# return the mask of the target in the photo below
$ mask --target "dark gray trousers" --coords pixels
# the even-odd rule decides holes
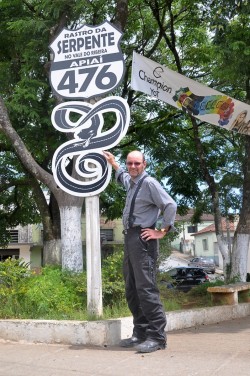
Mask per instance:
[[[162,303],[160,302],[159,291],[156,284],[156,265],[158,254],[158,240],[151,240],[147,242],[140,237],[141,227],[135,227],[127,230],[125,234],[124,269],[124,277],[125,281],[126,297],[129,308],[133,316],[133,322],[134,326],[133,335],[144,339],[153,339],[161,342],[165,342],[165,334],[164,330],[166,325],[166,315],[163,309]]]

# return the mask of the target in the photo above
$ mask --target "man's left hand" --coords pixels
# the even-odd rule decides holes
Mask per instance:
[[[149,228],[144,228],[146,229],[142,229],[141,234],[141,238],[146,241],[153,239],[159,239],[163,238],[166,234],[166,232],[162,232],[158,230]]]

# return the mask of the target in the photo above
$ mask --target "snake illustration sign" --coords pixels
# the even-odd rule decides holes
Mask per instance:
[[[87,99],[96,96],[100,96],[111,91],[119,85],[124,73],[124,59],[120,47],[120,41],[122,33],[107,21],[97,26],[93,26],[85,25],[76,30],[71,30],[64,28],[51,44],[50,47],[53,53],[53,61],[51,65],[50,80],[53,90],[63,98],[76,99]]]
[[[75,101],[75,99],[88,99],[108,93],[115,89],[121,81],[124,73],[124,59],[119,45],[122,33],[107,21],[97,26],[84,25],[76,30],[63,29],[50,46],[53,53],[53,61],[51,65],[50,80],[54,92],[61,97],[72,100],[57,105],[52,112],[51,119],[53,126],[59,131],[71,134],[70,139],[59,147],[54,154],[52,162],[52,170],[55,181],[60,188],[70,194],[81,197],[86,197],[96,195],[103,191],[110,181],[112,168],[107,162],[102,152],[115,146],[126,134],[130,120],[130,110],[126,101],[122,97],[110,96],[92,104],[82,101]],[[110,119],[115,119],[112,126],[105,127],[104,113],[111,113]]]
[[[70,194],[81,197],[96,195],[105,189],[108,184],[111,177],[112,167],[108,164],[102,152],[115,146],[125,135],[129,126],[130,116],[129,107],[126,101],[120,97],[110,96],[99,101],[94,105],[79,101],[65,102],[55,107],[52,113],[52,122],[54,127],[62,132],[72,132],[74,138],[60,146],[56,151],[53,157],[52,166],[55,180],[59,187]],[[114,112],[116,120],[114,126],[103,132],[104,121],[103,114],[107,112]],[[71,176],[71,172],[70,164],[75,157],[76,176]],[[71,120],[75,116],[75,121]]]

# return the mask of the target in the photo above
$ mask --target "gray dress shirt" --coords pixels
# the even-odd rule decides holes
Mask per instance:
[[[151,227],[155,224],[160,214],[163,216],[162,225],[160,226],[164,229],[171,225],[170,231],[175,230],[174,225],[174,221],[175,219],[177,206],[175,202],[166,192],[158,181],[152,177],[148,176],[143,182],[141,187],[137,195],[135,202],[134,210],[133,214],[135,218],[133,226],[140,226],[143,228]],[[125,187],[127,194],[126,201],[123,213],[123,225],[126,230],[128,227],[128,221],[130,208],[132,199],[139,181],[146,173],[145,171],[140,175],[133,179],[133,183],[131,186],[131,176],[120,167],[116,172],[116,180]]]

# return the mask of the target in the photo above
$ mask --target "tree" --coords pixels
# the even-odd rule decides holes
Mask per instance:
[[[208,186],[212,200],[212,208],[215,220],[215,225],[218,244],[224,261],[224,272],[227,280],[228,279],[236,276],[242,280],[246,280],[246,269],[250,235],[249,221],[249,206],[244,198],[249,191],[249,178],[247,172],[247,168],[244,168],[243,199],[243,204],[238,227],[234,237],[233,252],[234,258],[231,260],[231,254],[227,239],[223,233],[221,217],[222,217],[222,212],[226,212],[226,204],[222,209],[221,191],[229,187],[222,184],[225,179],[217,178],[216,182],[216,175],[213,171],[205,145],[201,140],[200,126],[194,118],[190,118],[193,129],[193,137],[201,171],[204,179]],[[226,4],[222,1],[217,4],[216,13],[212,13],[209,7],[210,2],[204,2],[203,6],[197,8],[202,10],[204,16],[213,21],[217,28],[214,39],[222,52],[234,57],[233,51],[238,43],[245,51],[248,56],[246,45],[241,43],[241,36],[249,24],[249,16],[244,12],[248,9],[241,3],[237,4],[234,3]],[[165,39],[175,58],[178,71],[182,74],[182,68],[178,58],[179,56],[175,47],[176,40],[175,35],[174,22],[172,22],[172,32]],[[214,78],[219,78],[223,85],[217,83],[217,89],[228,90],[228,77],[234,77],[235,65],[230,71],[230,76],[225,76],[224,73],[215,75],[213,69]],[[249,72],[245,67],[239,80],[240,82],[244,76],[246,77],[246,82],[249,82]],[[159,9],[155,6],[151,9],[160,24]],[[239,179],[234,180],[230,179],[231,186],[238,187]],[[247,146],[246,153],[245,166],[248,165],[250,158]],[[235,145],[234,137],[224,135],[224,140],[231,138],[231,145]],[[169,11],[170,19],[174,20],[171,5],[169,5]],[[211,76],[205,67],[203,77],[207,76],[206,80]],[[225,65],[224,67],[228,73],[228,59],[224,59]],[[220,33],[220,41],[224,41],[222,50],[218,35]],[[215,134],[218,139],[219,130],[215,130]],[[240,54],[237,54],[237,58],[238,64],[242,65],[238,58]],[[236,28],[237,30],[237,35],[231,32]],[[200,36],[204,35],[205,24]],[[239,81],[236,88],[242,88]],[[228,51],[230,45],[232,46],[232,51]],[[221,24],[223,20],[223,29],[220,28]],[[242,152],[241,146],[237,152]],[[207,51],[211,51],[212,44]],[[219,154],[219,149],[216,149],[217,155]],[[203,46],[202,52],[204,52],[205,43]],[[183,22],[182,26],[184,31],[185,27]],[[246,67],[250,65],[245,61]],[[235,92],[230,91],[234,97]],[[234,272],[230,274],[231,267]],[[231,23],[231,17],[235,18]],[[215,52],[218,52],[218,48],[215,48]],[[198,15],[199,20],[201,20],[199,13]],[[219,20],[216,18],[219,13]],[[232,43],[227,42],[233,39]],[[195,17],[192,18],[194,23]],[[218,61],[217,57],[214,61]],[[202,61],[198,58],[198,62]],[[219,167],[217,160],[217,168]],[[161,28],[164,29],[164,24]],[[246,93],[248,92],[246,87]]]
[[[49,114],[55,101],[52,100],[48,82],[49,58],[48,43],[64,27],[75,29],[81,24],[83,16],[86,23],[102,22],[106,12],[110,11],[110,5],[106,5],[104,1],[93,4],[86,2],[86,8],[81,9],[83,1],[62,1],[52,4],[46,1],[16,1],[10,5],[6,0],[1,3],[1,7],[4,12],[3,31],[7,37],[2,40],[4,48],[2,57],[3,65],[8,68],[9,74],[14,70],[17,75],[5,77],[2,85],[5,90],[4,97],[10,108],[9,115],[2,96],[0,100],[0,120],[1,130],[10,141],[25,170],[35,179],[34,190],[39,192],[39,181],[47,187],[55,199],[60,212],[61,232],[52,233],[53,240],[52,244],[54,249],[58,240],[57,236],[61,235],[62,267],[77,271],[82,271],[81,216],[82,212],[83,198],[70,195],[58,188],[49,169],[51,158],[61,138],[56,132],[49,130],[50,140],[47,133],[42,140],[38,137],[43,134],[36,131],[41,127],[41,120],[39,115],[43,112],[43,119],[48,127]],[[113,19],[116,24],[123,26],[126,22],[126,12],[127,2],[119,0],[117,4],[117,13],[113,13]],[[43,216],[43,222],[47,224],[46,230],[52,217],[41,195],[36,195],[38,205]],[[22,134],[22,127],[20,123],[25,125],[26,146],[17,130]],[[44,153],[36,152],[42,144],[43,140],[47,149]],[[36,139],[38,138],[38,145],[34,145],[34,138],[28,138],[28,133]],[[9,91],[10,80],[13,85]],[[13,42],[15,40],[15,47],[13,52]],[[36,47],[36,55],[32,52]],[[15,70],[12,63],[16,63]],[[56,97],[57,103],[61,99]],[[54,204],[55,212],[58,208]],[[74,175],[74,165],[72,171]]]
[[[249,36],[249,14],[250,6],[248,2],[239,2],[232,7],[228,7],[224,8],[224,17],[219,15],[217,21],[217,31],[215,40],[219,59],[221,66],[221,78],[224,79],[230,75],[230,79],[233,91],[239,99],[250,103],[250,87],[249,83],[250,77],[249,58],[250,54],[249,45],[250,41]],[[229,268],[229,274],[231,279],[235,278],[245,281],[247,273],[247,266],[250,238],[250,207],[249,203],[250,181],[250,137],[241,135],[240,138],[244,148],[242,151],[242,169],[244,177],[242,191],[242,201],[238,225],[234,235],[232,253]],[[221,4],[224,6],[228,4]]]
[[[208,209],[214,213],[217,238],[218,244],[224,260],[224,272],[228,279],[231,266],[231,255],[227,237],[223,232],[221,218],[226,214],[229,218],[228,206],[230,197],[231,208],[239,210],[239,197],[235,198],[237,190],[242,186],[242,171],[239,165],[242,160],[242,146],[240,138],[222,129],[203,124],[156,101],[150,104],[142,95],[134,96],[131,92],[127,95],[133,106],[134,123],[130,130],[132,146],[137,145],[143,146],[147,156],[151,155],[158,165],[155,170],[159,178],[164,179],[176,194],[181,195],[181,202],[195,205],[199,214]],[[247,18],[246,9],[242,3],[237,4],[231,1],[227,4],[223,1],[219,2],[213,12],[210,1],[203,2],[177,1],[146,1],[142,4],[137,5],[143,17],[136,21],[142,24],[146,14],[152,21],[152,25],[157,25],[158,33],[153,36],[147,30],[143,35],[143,41],[140,45],[136,44],[135,49],[156,61],[192,78],[242,100],[242,94],[244,90],[242,86],[242,74],[234,91],[229,79],[235,76],[233,69],[225,76],[223,70],[218,71],[217,66],[222,63],[218,49],[218,32],[220,28],[222,19],[224,25],[230,25],[231,17],[239,17],[241,13]],[[245,232],[243,261],[246,266],[246,261],[249,238]],[[224,47],[228,45],[228,35],[224,32],[221,36],[224,42]],[[241,267],[240,277],[243,281],[246,277],[245,267]],[[205,184],[208,188],[201,191],[200,186]],[[151,18],[147,15],[150,8],[152,14]],[[241,25],[246,29],[247,21]],[[224,157],[228,155],[232,156],[228,160]],[[224,62],[228,64],[228,55]],[[151,118],[144,112],[151,113]],[[134,38],[137,44],[137,33]],[[177,166],[185,167],[179,170]],[[128,141],[127,146],[132,147]],[[227,52],[225,47],[222,52]],[[238,249],[235,254],[240,254]],[[245,201],[244,206],[248,206]]]
[[[249,206],[246,201],[247,193],[249,193],[249,180],[247,167],[250,159],[249,153],[248,140],[246,142],[246,156],[244,164],[243,203],[238,227],[234,237],[233,250],[234,259],[231,259],[231,254],[227,239],[223,233],[221,217],[223,211],[225,214],[227,203],[222,209],[221,191],[229,187],[222,184],[225,177],[216,180],[216,175],[212,173],[211,166],[205,145],[201,140],[200,126],[194,118],[191,119],[193,130],[193,136],[201,170],[203,177],[209,188],[212,199],[212,207],[215,220],[215,225],[218,244],[224,260],[224,270],[226,279],[238,276],[242,280],[246,280],[246,269],[248,253],[250,228],[249,227]],[[245,40],[241,43],[241,37],[249,26],[249,13],[245,12],[247,9],[247,5],[231,3],[225,7],[225,2],[221,1],[217,6],[216,13],[212,13],[209,7],[210,2],[203,3],[203,17],[206,13],[210,20],[217,14],[221,15],[219,20],[213,20],[218,29],[214,39],[219,46],[220,50],[228,56],[233,56],[232,61],[237,60],[239,65],[242,65],[244,58],[240,61],[238,52],[235,57],[234,50],[237,45],[246,52],[244,56],[248,56]],[[165,39],[175,58],[178,71],[182,74],[182,70],[175,47],[176,40],[175,37],[174,22],[172,22],[172,31],[169,38],[166,34]],[[249,83],[249,72],[247,68],[249,65],[246,60],[241,76],[237,83],[237,89],[243,88],[240,83],[245,75],[246,82]],[[224,91],[228,81],[229,75],[225,77],[224,73],[222,68],[222,74],[214,74],[214,78],[224,79],[223,85],[216,85]],[[159,8],[151,6],[154,15],[160,24]],[[230,179],[231,186],[238,187],[239,179],[234,180]],[[231,138],[231,145],[235,144],[234,137],[225,135],[223,140]],[[235,65],[231,65],[230,77],[234,77]],[[171,5],[169,5],[169,11],[170,19],[174,20]],[[225,68],[228,74],[228,60],[224,56]],[[222,31],[218,31],[222,23],[218,21],[223,21],[223,26]],[[220,34],[220,39],[224,43],[219,43],[219,39],[218,34]],[[249,90],[247,85],[246,89],[247,97]],[[242,148],[238,148],[238,152],[242,152]],[[202,74],[210,77],[209,73]],[[219,131],[216,130],[217,139]],[[235,18],[231,23],[231,17]],[[218,48],[214,49],[218,54]],[[229,91],[235,96],[235,92]],[[232,31],[237,30],[234,35]],[[231,268],[233,273],[229,274]],[[203,53],[205,46],[203,43]],[[222,44],[224,48],[220,49]],[[216,150],[219,155],[219,149]],[[226,87],[227,92],[228,94],[228,87]],[[164,24],[161,28],[164,29]],[[229,39],[232,42],[228,43]],[[217,168],[219,167],[217,161]]]

